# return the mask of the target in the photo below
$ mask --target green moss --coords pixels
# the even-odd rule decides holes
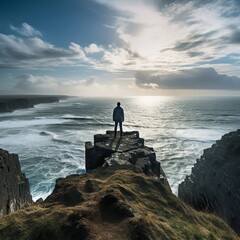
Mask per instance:
[[[239,238],[224,222],[214,215],[196,211],[181,201],[169,191],[168,187],[158,180],[146,176],[137,169],[131,166],[119,166],[96,170],[80,176],[71,176],[61,181],[61,186],[54,190],[51,197],[44,202],[41,206],[34,206],[0,218],[0,240],[10,240],[14,239],[21,240],[51,240],[100,239],[117,239],[156,240],[160,239],[167,240],[199,240],[203,239],[216,240],[224,239],[229,240],[237,240]],[[82,197],[69,200],[75,204],[70,206],[66,204],[62,198],[57,198],[65,194],[69,195],[68,189],[72,198],[79,195]],[[107,196],[112,196],[115,202],[106,203]],[[75,192],[70,191],[74,187]]]

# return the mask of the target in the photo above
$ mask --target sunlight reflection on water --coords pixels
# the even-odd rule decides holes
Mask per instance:
[[[30,180],[31,190],[34,199],[47,196],[52,190],[57,178],[84,171],[85,164],[84,160],[85,156],[84,147],[85,141],[92,141],[94,134],[101,133],[114,128],[112,117],[112,111],[119,99],[102,98],[72,98],[62,102],[53,104],[42,104],[33,109],[16,111],[10,114],[0,114],[0,147],[19,154],[22,168]],[[156,152],[157,160],[161,161],[162,166],[167,176],[173,192],[177,193],[178,184],[190,173],[192,167],[204,148],[210,147],[212,143],[226,133],[235,130],[239,127],[240,115],[240,98],[212,98],[208,99],[167,97],[163,96],[144,96],[140,97],[124,98],[119,100],[125,112],[124,131],[139,131],[141,136],[145,139],[146,146],[153,147]]]
[[[172,99],[172,97],[166,96],[137,96],[139,97],[135,97],[134,96],[133,101],[136,103],[144,107],[149,108],[153,108],[158,105],[160,104],[164,104],[168,102]]]

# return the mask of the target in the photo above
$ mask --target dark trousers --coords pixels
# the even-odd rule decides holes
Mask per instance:
[[[120,134],[122,137],[122,131],[123,133],[122,128],[122,122],[120,121],[115,121],[114,135],[116,136],[117,130],[118,123],[120,127]]]

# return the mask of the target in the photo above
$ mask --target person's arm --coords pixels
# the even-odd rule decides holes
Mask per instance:
[[[122,120],[124,123],[124,110],[122,108]]]
[[[113,121],[115,121],[115,108],[113,111]]]

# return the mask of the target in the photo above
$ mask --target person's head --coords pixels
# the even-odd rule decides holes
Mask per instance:
[[[117,103],[118,108],[121,104],[120,102],[117,102]]]

